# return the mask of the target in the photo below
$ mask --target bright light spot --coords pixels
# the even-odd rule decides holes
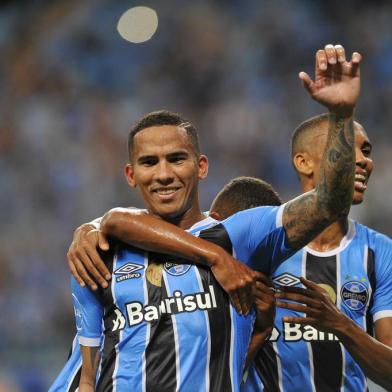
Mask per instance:
[[[158,17],[156,12],[152,8],[141,6],[134,7],[126,11],[120,18],[117,27],[118,32],[124,39],[134,43],[141,43],[149,40],[157,30],[158,24]]]

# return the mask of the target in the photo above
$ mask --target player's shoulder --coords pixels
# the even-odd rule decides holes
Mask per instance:
[[[240,211],[225,219],[222,223],[226,223],[246,221],[253,219],[257,219],[270,217],[275,218],[279,211],[283,210],[283,206],[260,206]]]
[[[392,250],[392,239],[387,235],[379,232],[365,225],[355,221],[355,226],[356,236],[368,242],[369,247],[376,249],[380,247],[383,248]]]

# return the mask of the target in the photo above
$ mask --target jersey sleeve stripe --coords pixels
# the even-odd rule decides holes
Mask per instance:
[[[373,322],[375,322],[380,319],[390,317],[392,317],[392,310],[384,310],[382,311],[376,312],[373,317]]]
[[[101,341],[100,337],[96,338],[86,337],[80,336],[78,337],[80,345],[86,346],[89,347],[96,347],[100,346],[100,341]]]

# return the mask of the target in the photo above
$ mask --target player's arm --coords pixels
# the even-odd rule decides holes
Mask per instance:
[[[249,268],[244,264],[236,260],[221,247],[209,241],[194,236],[176,226],[148,214],[134,215],[129,209],[115,208],[106,213],[101,222],[101,230],[103,234],[145,250],[168,254],[178,257],[185,263],[193,262],[196,264],[208,266],[221,286],[228,294],[234,306],[240,313],[247,314],[253,302],[252,288],[258,279],[264,279],[263,275]]]
[[[97,288],[95,281],[99,282],[104,287],[108,285],[105,279],[110,278],[109,274],[98,253],[97,248],[103,249],[108,247],[106,239],[109,236],[128,244],[150,251],[169,254],[180,258],[179,263],[184,259],[183,263],[191,261],[197,264],[209,266],[218,282],[227,293],[238,312],[247,314],[253,301],[252,286],[259,277],[259,274],[235,259],[220,247],[208,241],[198,238],[171,224],[145,213],[141,210],[124,208],[115,208],[106,213],[100,223],[100,231],[88,225],[82,226],[75,232],[73,241],[67,255],[71,271],[80,284],[86,283],[93,289]]]
[[[311,281],[301,278],[302,282],[306,288],[282,287],[280,292],[276,292],[277,306],[295,311],[304,313],[306,317],[284,317],[283,322],[311,325],[321,331],[328,332],[335,334],[350,354],[368,377],[388,390],[392,390],[392,317],[387,317],[377,320],[374,325],[375,331],[375,338],[364,332],[357,324],[338,309],[324,289]],[[286,302],[287,300],[296,302]]]
[[[79,385],[79,392],[95,392],[95,387],[96,375],[98,367],[99,361],[99,347],[90,347],[81,345],[82,359],[82,364],[81,375]]]
[[[275,311],[275,305],[274,290],[270,281],[270,280],[265,277],[262,283],[259,281],[255,284],[254,289],[255,303],[257,311],[253,332],[246,359],[245,370],[248,369],[249,365],[256,355],[258,351],[270,335],[274,327]]]
[[[350,61],[346,61],[343,47],[328,45],[323,50],[319,50],[316,55],[315,82],[304,71],[299,74],[300,79],[312,98],[329,109],[329,126],[326,146],[321,167],[319,182],[316,188],[288,202],[284,209],[282,219],[289,245],[295,249],[300,249],[331,223],[348,214],[352,201],[354,178],[355,157],[354,150],[353,112],[360,92],[360,77],[359,64],[361,60],[360,54],[354,53]]]

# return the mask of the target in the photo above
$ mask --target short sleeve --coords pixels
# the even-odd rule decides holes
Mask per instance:
[[[370,313],[372,314],[374,322],[381,318],[392,317],[392,240],[386,236],[379,233],[377,233],[372,247],[375,254],[375,290],[373,294],[373,305],[371,306]]]
[[[230,238],[237,258],[244,262],[253,268],[268,273],[296,251],[287,245],[286,233],[282,225],[282,214],[284,205],[278,207],[264,206],[242,211],[234,215],[222,222]]]
[[[103,307],[94,293],[89,288],[85,287],[82,288],[72,276],[71,281],[72,294],[74,309],[77,332],[79,343],[84,346],[91,346],[95,347],[100,346],[102,327]]]

